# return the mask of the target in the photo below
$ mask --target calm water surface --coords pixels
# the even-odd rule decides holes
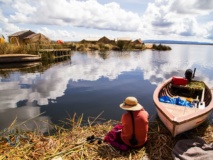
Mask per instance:
[[[27,73],[16,71],[5,72],[1,70],[0,79],[0,130],[6,128],[16,119],[17,123],[27,121],[25,124],[31,129],[40,126],[45,132],[46,122],[57,123],[61,120],[72,117],[76,112],[78,116],[83,115],[86,121],[88,117],[96,117],[101,113],[101,117],[107,120],[111,119],[120,120],[123,110],[119,108],[119,104],[122,103],[127,96],[135,96],[148,112],[151,116],[155,116],[156,113],[152,98],[153,91],[161,82],[172,76],[184,76],[185,69],[197,69],[195,75],[196,79],[205,81],[211,87],[213,87],[213,46],[207,45],[170,45],[173,50],[161,52],[149,50],[136,52],[117,52],[111,51],[104,54],[97,52],[90,52],[86,54],[81,52],[74,52],[71,56],[71,60],[55,64],[41,72]]]

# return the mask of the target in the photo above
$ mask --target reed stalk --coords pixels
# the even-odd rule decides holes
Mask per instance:
[[[100,117],[103,112],[101,112],[97,117],[91,118],[87,121],[89,125],[85,125],[83,114],[79,117],[75,114],[73,116],[66,119],[66,125],[69,124],[71,128],[64,128],[60,126],[54,125],[55,133],[47,135],[39,134],[39,132],[23,132],[25,131],[12,133],[3,131],[0,138],[0,159],[4,160],[11,159],[26,159],[31,160],[39,159],[50,160],[59,157],[65,160],[82,160],[86,159],[90,160],[97,159],[110,159],[119,160],[142,159],[152,160],[163,159],[172,160],[172,151],[174,146],[178,140],[188,137],[192,138],[197,136],[201,137],[208,143],[213,142],[213,125],[208,122],[203,124],[197,128],[187,132],[174,138],[172,138],[169,132],[158,118],[149,121],[149,125],[148,140],[145,146],[139,149],[132,149],[126,152],[122,152],[114,148],[108,144],[104,142],[100,144],[96,142],[90,143],[86,140],[88,136],[94,135],[95,137],[104,138],[107,133],[111,130],[113,126],[120,122],[118,121],[110,120],[100,123],[100,120],[103,121]],[[7,131],[24,124],[36,117],[16,125],[14,120],[12,124],[8,127]],[[16,145],[11,145],[6,138],[6,136],[10,136],[10,141]],[[19,135],[19,139],[16,143],[16,140]]]

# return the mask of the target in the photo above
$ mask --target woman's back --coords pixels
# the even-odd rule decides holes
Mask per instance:
[[[148,112],[143,109],[142,109],[138,111],[129,111],[126,113],[122,115],[122,119],[121,120],[122,124],[122,128],[121,137],[122,141],[126,144],[133,147],[137,147],[141,146],[147,141],[148,125]],[[130,139],[132,138],[133,130],[133,125],[131,116],[130,112],[134,113],[133,114],[134,124],[134,133],[137,140],[138,144],[134,146],[130,143]]]

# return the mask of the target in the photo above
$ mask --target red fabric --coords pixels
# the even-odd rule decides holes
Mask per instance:
[[[172,84],[179,85],[185,85],[189,82],[188,81],[186,78],[180,77],[172,77]]]
[[[111,145],[115,148],[122,151],[127,151],[129,150],[129,146],[127,146],[126,143],[125,145],[121,139],[120,133],[121,135],[122,126],[121,124],[117,124],[110,132],[108,132],[104,139],[105,142]]]
[[[122,125],[121,138],[123,142],[129,146],[136,148],[144,145],[147,140],[148,126],[148,112],[143,109],[139,111],[133,111],[134,122],[135,128],[135,135],[138,142],[139,143],[135,146],[132,146],[130,143],[130,139],[132,138],[133,130],[131,114],[128,112],[124,114],[123,114],[121,119]]]

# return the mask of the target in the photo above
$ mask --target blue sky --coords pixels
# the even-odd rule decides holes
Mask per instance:
[[[119,37],[128,37],[134,40],[140,38],[143,40],[153,39],[158,40],[180,40],[206,42],[213,42],[213,0],[140,0],[119,0],[115,1],[109,0],[32,0],[0,0],[0,34],[2,34],[6,37],[16,32],[24,30],[31,30],[37,33],[41,33],[53,40],[61,39],[65,41],[78,41],[84,39],[99,38],[105,36],[111,39],[115,39]]]

